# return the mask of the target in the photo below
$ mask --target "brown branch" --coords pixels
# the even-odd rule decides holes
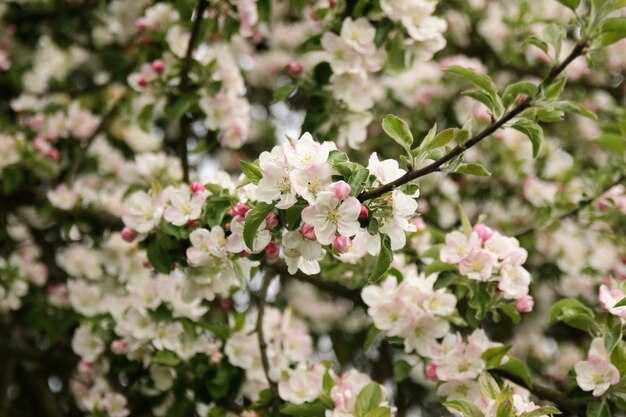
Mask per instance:
[[[208,0],[200,0],[195,10],[195,16],[188,45],[182,66],[180,78],[179,91],[180,95],[184,94],[188,87],[189,81],[189,74],[191,69],[192,59],[192,55],[197,42],[204,13],[208,5]],[[183,113],[179,121],[180,131],[180,137],[178,145],[178,151],[182,166],[183,172],[183,178],[185,182],[189,182],[189,165],[187,143],[187,138],[190,132],[190,122]]]
[[[466,143],[458,145],[445,155],[424,168],[409,171],[404,175],[396,180],[374,189],[360,194],[357,198],[362,202],[378,197],[416,179],[437,171],[443,165],[464,153],[468,149],[476,145],[489,136],[494,133],[525,110],[531,107],[533,98],[527,97],[501,118],[492,123],[470,139]],[[562,71],[573,61],[585,52],[588,43],[581,41],[574,47],[570,53],[558,66],[554,67],[540,84],[540,90],[551,84]]]
[[[595,195],[578,203],[576,207],[562,214],[552,221],[556,220],[561,221],[567,218],[575,217],[585,208],[589,206],[608,191],[615,186],[618,185],[626,180],[626,173],[622,173],[617,179],[606,186],[598,193]],[[541,226],[533,226],[518,232],[512,235],[517,238],[527,235],[541,228]]]
[[[270,284],[275,275],[275,274],[269,271],[264,275],[258,297],[258,309],[256,329],[260,351],[261,359],[265,375],[274,399],[275,406],[279,400],[277,384],[270,378],[270,366],[267,354],[267,344],[264,333],[263,324],[263,320],[265,311],[267,292]]]

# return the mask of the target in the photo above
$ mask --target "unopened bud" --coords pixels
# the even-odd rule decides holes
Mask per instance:
[[[313,226],[306,224],[304,224],[302,228],[302,233],[303,237],[309,240],[315,241],[316,239],[315,231]]]
[[[124,227],[121,231],[120,233],[123,240],[127,242],[132,242],[136,237],[136,233],[131,229],[127,227]]]
[[[351,189],[350,185],[344,181],[339,181],[332,184],[331,187],[332,190],[337,197],[342,200],[346,199],[350,195]]]
[[[334,240],[333,244],[338,253],[346,253],[352,245],[352,240],[348,237],[340,235],[337,235]]]

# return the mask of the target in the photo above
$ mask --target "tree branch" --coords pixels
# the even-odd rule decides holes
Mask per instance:
[[[179,89],[180,95],[184,94],[188,87],[189,81],[189,74],[192,62],[192,55],[195,48],[200,31],[203,16],[208,4],[208,0],[200,0],[195,10],[195,19],[192,28],[189,42],[183,62],[181,71]],[[184,113],[180,119],[179,123],[180,129],[180,137],[178,147],[178,151],[182,166],[183,172],[183,178],[185,182],[189,182],[189,165],[187,144],[187,140],[190,130],[190,124]]]
[[[458,145],[444,156],[427,166],[417,170],[411,170],[401,177],[393,181],[382,186],[366,192],[361,193],[357,198],[362,202],[378,197],[416,179],[437,171],[443,165],[464,153],[468,149],[479,143],[484,139],[488,137],[532,105],[532,98],[528,97],[523,100],[515,107],[498,120],[492,123],[470,139],[466,143]],[[578,57],[583,54],[587,47],[587,43],[581,41],[575,46],[567,57],[557,66],[553,68],[540,84],[540,89],[551,84],[560,73],[573,61]]]
[[[267,354],[267,345],[264,333],[263,325],[263,321],[265,310],[267,292],[270,284],[275,275],[273,272],[269,271],[264,275],[258,297],[258,310],[256,328],[262,363],[265,374],[273,396],[275,405],[279,399],[278,392],[278,386],[270,377],[270,366]]]

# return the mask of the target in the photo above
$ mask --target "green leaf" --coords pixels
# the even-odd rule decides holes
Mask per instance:
[[[478,382],[481,393],[486,399],[490,399],[495,400],[498,396],[500,394],[501,390],[496,380],[487,372],[484,372],[479,375]]]
[[[388,114],[382,121],[382,127],[386,134],[392,138],[396,142],[408,151],[413,143],[414,139],[407,123],[403,120],[392,114]]]
[[[464,417],[484,417],[484,415],[480,409],[474,404],[467,401],[461,400],[454,400],[443,403],[443,406],[459,411]]]
[[[241,160],[239,162],[242,169],[243,173],[246,177],[251,183],[256,184],[262,179],[263,173],[259,166],[255,163],[251,163]]]
[[[560,25],[555,23],[551,23],[544,29],[542,33],[545,40],[554,47],[554,59],[557,60],[559,59],[561,50],[562,43],[566,36],[565,29]]]
[[[379,334],[380,332],[374,325],[370,325],[367,332],[364,344],[364,351],[367,351],[372,345],[376,338]]]
[[[444,146],[454,139],[460,130],[457,128],[450,128],[442,131],[435,136],[428,144],[424,144],[425,148],[430,150]]]
[[[545,97],[552,100],[557,99],[560,97],[564,90],[567,78],[563,76],[558,78],[548,85],[546,87],[545,93]]]
[[[386,407],[378,407],[368,412],[364,417],[389,417],[391,416],[391,412],[390,408]]]
[[[614,326],[610,328],[608,332],[605,334],[604,339],[605,347],[609,355],[610,355],[617,345],[617,344],[621,342],[622,338],[622,326],[620,322]]]
[[[626,297],[624,297],[613,306],[616,307],[621,307],[626,306]]]
[[[611,362],[619,371],[621,375],[626,375],[626,349],[623,343],[618,343],[615,347],[611,355]]]
[[[553,406],[544,406],[536,409],[532,411],[523,413],[520,417],[540,417],[548,415],[555,415],[562,414],[560,410]]]
[[[594,139],[595,143],[596,142],[606,149],[610,151],[615,153],[622,157],[626,149],[626,142],[624,138],[618,135],[610,134],[604,134]]]
[[[604,21],[601,28],[600,45],[605,46],[615,43],[626,37],[626,18],[620,17],[616,17],[614,18],[610,18]]]
[[[244,241],[247,247],[252,250],[256,233],[261,224],[265,219],[266,216],[271,212],[275,205],[264,203],[259,203],[247,213],[245,220],[243,235]]]
[[[159,239],[155,239],[150,242],[146,249],[148,259],[157,272],[165,274],[169,274],[171,271],[171,263],[169,255],[166,249],[164,248]]]
[[[574,11],[576,10],[579,5],[581,1],[582,0],[556,0],[560,3]]]
[[[516,415],[512,402],[507,398],[499,404],[499,405],[496,412],[496,417],[515,417]]]
[[[463,233],[467,235],[468,237],[471,233],[473,228],[462,207],[459,203],[457,207],[459,214],[459,216],[461,220],[462,228]]]
[[[521,96],[532,97],[537,93],[537,84],[527,81],[520,81],[507,86],[505,89],[502,96],[502,100],[505,107],[507,107],[514,103],[517,98]]]
[[[348,180],[348,184],[350,185],[351,189],[350,195],[355,196],[359,195],[364,188],[366,184],[365,184],[370,174],[368,169],[362,167],[352,174]]]
[[[198,100],[199,96],[194,92],[188,93],[177,98],[171,105],[167,107],[166,112],[167,117],[171,119],[178,119],[194,105]]]
[[[305,403],[303,404],[288,404],[280,408],[280,412],[283,414],[296,417],[323,417],[325,413],[326,408],[322,404],[316,403]]]
[[[521,320],[521,315],[514,304],[504,304],[500,306],[500,310],[505,314],[512,320],[513,324],[518,324]]]
[[[295,84],[286,84],[274,90],[273,95],[274,100],[278,101],[282,101],[289,97],[293,91],[295,91],[297,87]]]
[[[393,379],[396,383],[404,380],[408,378],[413,368],[409,363],[404,360],[400,360],[395,362],[393,368]]]
[[[373,270],[368,278],[368,283],[374,283],[378,282],[380,278],[384,276],[388,269],[393,259],[393,254],[390,247],[390,239],[387,235],[381,234],[381,247],[376,264]]]
[[[566,100],[562,100],[557,103],[559,109],[568,112],[575,113],[588,118],[592,120],[597,121],[598,119],[596,114],[588,109],[581,103],[573,101]]]
[[[527,388],[532,387],[533,385],[532,377],[526,365],[518,359],[511,356],[508,361],[503,364],[497,366],[491,369],[498,371],[502,371],[506,374],[507,373],[517,377],[521,379]]]
[[[325,393],[329,393],[331,389],[335,386],[335,382],[329,371],[327,370],[324,374],[323,378],[323,382],[322,386]]]
[[[479,176],[489,176],[492,174],[479,164],[463,164],[458,167],[455,171],[455,173],[465,174]]]
[[[548,52],[548,44],[544,41],[533,35],[532,35],[528,37],[526,41],[530,44],[535,46],[542,50],[543,52],[547,54]]]
[[[550,312],[550,320],[552,324],[561,321],[572,327],[586,331],[590,331],[594,323],[595,314],[591,309],[575,299],[568,298],[560,300],[553,305]]]
[[[498,366],[501,362],[503,358],[510,349],[510,346],[497,346],[499,347],[488,348],[480,357],[485,361],[487,369],[489,369]]]
[[[488,76],[481,74],[470,68],[455,65],[445,69],[446,72],[452,73],[458,75],[474,84],[478,87],[486,92],[489,96],[493,97],[497,96],[497,89],[494,83]]]
[[[362,389],[358,395],[356,400],[355,407],[355,412],[357,417],[365,417],[365,415],[379,406],[383,399],[383,393],[379,383],[371,382]]]
[[[175,353],[166,350],[162,350],[157,352],[152,359],[152,363],[168,366],[175,366],[180,363],[180,359]]]
[[[530,140],[532,145],[533,153],[533,157],[537,157],[542,145],[543,139],[543,131],[541,127],[536,123],[528,119],[518,119],[511,127],[525,134]]]
[[[457,269],[456,265],[443,262],[443,261],[436,260],[431,263],[427,265],[424,271],[425,275],[427,276],[434,273],[445,271],[456,271]]]
[[[299,225],[301,221],[301,211],[309,205],[305,203],[297,203],[285,211],[285,225],[288,230],[295,230]]]
[[[610,408],[605,399],[600,400],[602,401],[594,401],[589,403],[587,407],[586,414],[587,417],[611,417],[612,415]]]

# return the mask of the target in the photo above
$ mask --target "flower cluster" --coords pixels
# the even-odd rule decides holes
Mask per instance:
[[[470,234],[455,231],[446,235],[445,246],[441,249],[440,256],[442,262],[457,265],[459,274],[472,280],[483,282],[496,282],[498,288],[505,299],[517,300],[521,311],[526,312],[532,310],[532,298],[527,294],[531,280],[529,272],[522,266],[527,258],[527,250],[521,248],[517,239],[505,236],[482,224],[476,224]]]

